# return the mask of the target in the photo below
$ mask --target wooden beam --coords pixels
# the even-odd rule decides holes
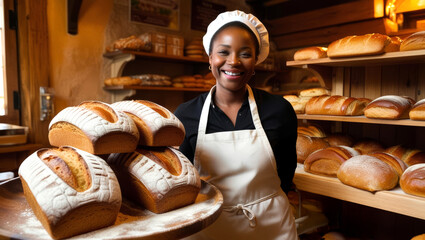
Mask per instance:
[[[273,20],[266,20],[265,23],[272,37],[290,33],[314,29],[352,22],[383,17],[383,0],[361,0],[333,6],[316,10],[301,13]]]
[[[297,48],[316,45],[326,46],[333,41],[351,35],[361,35],[370,33],[374,33],[389,34],[390,32],[394,32],[397,27],[395,23],[390,20],[386,18],[380,18],[371,20],[358,22],[318,29],[302,32],[293,33],[284,35],[272,37],[271,39],[276,43],[278,50],[293,48]]]

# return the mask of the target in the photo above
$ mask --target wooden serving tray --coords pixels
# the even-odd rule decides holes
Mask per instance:
[[[223,201],[222,195],[218,189],[209,183],[202,181],[201,190],[194,204],[168,212],[160,214],[156,214],[140,207],[125,199],[124,199],[116,221],[114,225],[87,233],[72,237],[71,239],[135,239],[177,239],[191,235],[203,229],[213,223],[221,213]],[[51,239],[50,237],[33,213],[24,196],[20,179],[17,179],[0,185],[0,240],[2,236],[14,239]]]

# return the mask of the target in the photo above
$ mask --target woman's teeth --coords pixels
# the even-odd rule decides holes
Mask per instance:
[[[225,74],[233,76],[237,76],[241,75],[241,72],[232,72],[224,71]]]

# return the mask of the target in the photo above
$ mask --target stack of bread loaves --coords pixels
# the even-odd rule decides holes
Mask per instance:
[[[306,103],[312,98],[316,96],[329,95],[330,95],[330,91],[325,88],[317,87],[319,88],[313,88],[305,89],[300,91],[298,96],[296,95],[286,95],[282,96],[293,106],[295,112],[298,113],[304,113],[305,111]]]
[[[40,149],[26,159],[21,165],[19,169],[25,196],[36,216],[53,238],[64,238],[91,231],[114,224],[122,202],[122,193],[150,211],[160,213],[193,203],[200,189],[200,178],[195,168],[183,154],[171,147],[181,144],[185,134],[182,123],[166,108],[149,101],[136,100],[118,102],[110,105],[99,101],[88,101],[74,107],[65,108],[52,119],[49,126],[49,140],[51,145],[59,148]],[[109,156],[106,162],[97,155],[105,155]]]

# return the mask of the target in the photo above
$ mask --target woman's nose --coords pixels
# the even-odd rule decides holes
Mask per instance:
[[[238,55],[236,54],[231,54],[228,59],[228,63],[232,65],[236,65],[240,64],[240,60]]]

